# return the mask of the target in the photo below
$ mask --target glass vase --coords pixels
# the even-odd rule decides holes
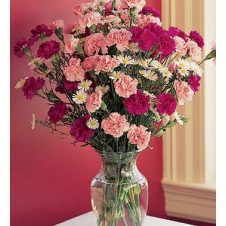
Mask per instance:
[[[91,186],[91,199],[92,207],[97,219],[97,226],[116,226],[120,225],[125,226],[141,226],[147,213],[148,201],[148,183],[146,179],[139,171],[136,164],[136,160],[139,153],[137,150],[137,152],[121,153],[100,153],[102,160],[102,168],[92,181]]]

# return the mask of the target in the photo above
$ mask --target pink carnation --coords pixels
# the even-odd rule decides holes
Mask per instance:
[[[100,56],[99,55],[96,55],[92,56],[85,58],[82,64],[82,66],[85,71],[86,72],[94,70],[94,69],[96,65],[99,61],[100,60]]]
[[[115,5],[115,6],[117,10],[121,10],[127,8],[128,8],[128,6],[125,1],[126,0],[116,0]],[[111,1],[105,3],[105,8],[109,9],[113,8],[112,7],[113,0],[109,0]]]
[[[114,82],[114,85],[116,93],[121,97],[127,98],[131,96],[131,95],[136,93],[137,91],[137,87],[138,83],[137,79],[133,79],[129,76],[127,75],[123,75],[118,81]]]
[[[176,36],[172,39],[174,39],[176,46],[176,52],[177,52],[179,56],[185,56],[187,52],[187,48],[186,43],[181,37],[177,36]]]
[[[78,38],[74,38],[74,36],[71,36],[69,40],[65,43],[64,52],[64,53],[73,54],[75,50],[75,48],[78,44],[79,43],[79,39]]]
[[[136,26],[143,27],[143,28],[147,26],[149,25],[147,24],[153,23],[157,23],[155,24],[161,25],[161,22],[159,18],[158,17],[154,17],[151,15],[138,14],[140,15],[137,17]]]
[[[95,54],[98,54],[101,49],[102,54],[106,54],[108,49],[107,50],[107,46],[105,42],[105,37],[100,33],[95,33],[97,34],[93,34],[87,37],[86,36],[84,47],[84,53],[85,51],[86,55],[91,56]]]
[[[125,0],[125,1],[130,8],[134,8],[135,7],[137,12],[140,12],[144,6],[145,6],[146,2],[145,0]]]
[[[77,23],[73,23],[75,24],[68,24],[64,29],[64,33],[67,34],[71,34],[78,30],[79,28],[80,30],[79,24]],[[86,29],[81,29],[82,32],[86,31],[84,30]]]
[[[189,50],[189,55],[191,56],[192,60],[199,61],[201,61],[202,57],[202,50],[198,45],[196,42],[192,41],[188,41],[186,45],[188,50]]]
[[[82,81],[84,79],[85,73],[82,67],[81,68],[80,59],[72,58],[71,58],[69,62],[69,66],[65,67],[64,72],[66,79],[71,82],[78,81]]]
[[[148,132],[147,129],[149,128],[147,128],[142,125],[141,124],[138,128],[135,124],[131,125],[127,135],[127,137],[129,141],[129,143],[137,145],[137,147],[140,151],[141,150],[145,149],[148,145],[150,140],[151,132]]]
[[[101,128],[103,129],[106,134],[109,134],[116,138],[118,138],[122,136],[124,132],[128,131],[129,127],[129,123],[127,121],[125,116],[120,114],[116,112],[109,114],[109,117],[104,119],[101,124]]]
[[[101,23],[101,15],[99,13],[95,12],[92,12],[88,13],[84,15],[79,15],[79,24],[81,28],[90,27],[93,25],[98,25],[96,24]]]
[[[59,28],[63,28],[64,26],[64,21],[62,20],[55,20],[57,21],[53,21],[49,26],[51,30],[54,30]]]
[[[103,56],[99,56],[99,62],[98,60],[97,64],[94,69],[98,74],[102,71],[103,72],[112,72],[114,69],[115,68],[119,65],[119,63],[116,59],[111,57],[112,56],[106,55],[101,55]]]
[[[124,26],[126,26],[126,27],[130,25],[130,18],[129,14],[122,11],[122,12],[119,11],[118,13],[120,14],[120,18],[124,21]]]
[[[179,105],[185,105],[183,104],[187,101],[192,101],[192,100],[194,93],[193,91],[187,82],[181,81],[176,80],[174,83],[174,87],[178,98]]]
[[[76,15],[82,15],[84,13],[83,10],[84,12],[83,8],[85,8],[81,5],[83,4],[75,6],[73,11],[75,14]]]
[[[113,15],[109,15],[105,17],[104,20],[105,23],[114,23],[115,26],[119,26],[120,22],[121,24],[121,19],[117,16]]]
[[[130,37],[131,39],[132,34],[131,32],[126,30],[127,29],[111,29],[111,30],[107,36],[107,42],[108,46],[111,46],[116,44],[117,49],[122,52],[126,49],[129,43]]]
[[[169,63],[168,68],[170,72],[176,72],[176,71],[178,67],[178,63],[175,61],[173,61]]]
[[[86,103],[86,107],[88,111],[89,112],[93,113],[94,112],[100,108],[102,100],[101,99],[103,94],[101,93],[103,92],[95,92],[93,93],[87,97]]]

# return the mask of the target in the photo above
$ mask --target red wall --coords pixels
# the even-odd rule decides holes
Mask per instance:
[[[28,61],[15,58],[11,50],[11,226],[49,226],[66,220],[91,210],[90,199],[90,182],[97,172],[100,166],[100,160],[96,153],[90,148],[80,148],[79,145],[74,146],[70,144],[71,140],[70,138],[61,139],[59,135],[52,135],[47,129],[38,126],[35,130],[31,130],[30,122],[32,113],[36,114],[37,118],[44,119],[49,107],[36,97],[31,101],[24,98],[21,90],[15,90],[14,87],[17,81],[21,78],[31,74],[27,66]],[[11,48],[16,40],[23,36],[27,36],[31,28],[40,23],[47,23],[57,19],[64,19],[66,23],[70,23],[74,18],[71,12],[74,6],[83,1],[65,0],[60,1],[50,0],[47,1],[43,0],[11,0]],[[150,187],[149,207],[148,214],[159,217],[166,217],[164,210],[164,198],[162,189],[160,183],[162,176],[162,141],[160,138],[155,140],[152,144],[155,148],[153,151],[147,150],[141,153],[138,161],[138,165],[142,173],[147,177]],[[149,1],[153,7],[160,11],[161,5],[161,0]]]

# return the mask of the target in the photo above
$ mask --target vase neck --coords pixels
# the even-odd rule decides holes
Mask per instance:
[[[136,160],[139,153],[137,152],[133,152],[135,153],[121,153],[105,154],[101,154],[102,162],[102,167],[100,173],[104,179],[110,183],[113,182],[124,183],[130,179],[131,180],[139,172],[136,165]]]

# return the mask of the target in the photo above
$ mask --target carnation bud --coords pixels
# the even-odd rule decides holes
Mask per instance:
[[[58,55],[53,55],[52,58],[52,62],[56,64],[59,64],[60,63],[60,59]]]
[[[26,45],[25,48],[24,46],[22,50],[24,54],[31,58],[32,58],[32,55],[30,50]]]
[[[41,40],[44,42],[46,40],[46,36],[43,32],[40,36]]]
[[[101,108],[102,110],[106,110],[107,109],[107,105],[103,102],[101,104]]]
[[[64,37],[62,33],[62,28],[57,28],[55,31],[56,36],[60,39],[58,40],[62,40],[60,41],[64,42]]]
[[[159,137],[163,135],[164,133],[164,131],[163,130],[159,130],[155,135],[157,137]]]
[[[93,25],[89,28],[91,33],[95,33],[96,31],[96,25]]]
[[[171,128],[176,125],[176,122],[174,121],[172,121],[168,123],[166,127],[167,128]]]
[[[83,56],[84,54],[84,52],[82,47],[79,43],[76,47],[77,52],[81,55]]]

